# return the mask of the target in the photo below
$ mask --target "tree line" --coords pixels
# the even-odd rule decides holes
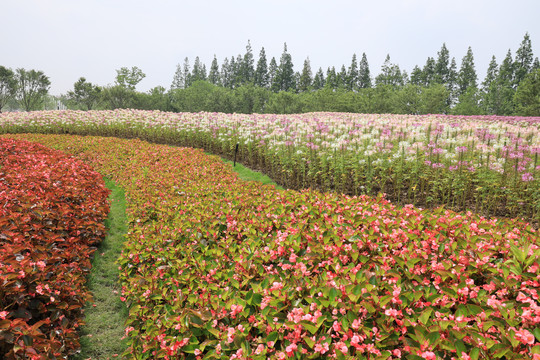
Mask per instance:
[[[530,37],[527,32],[514,56],[509,49],[501,64],[493,55],[483,82],[479,82],[475,67],[473,50],[469,47],[459,66],[444,44],[434,57],[429,57],[422,66],[415,66],[409,74],[387,56],[378,74],[373,78],[365,52],[359,59],[353,54],[350,65],[337,69],[333,66],[313,72],[309,58],[304,60],[301,71],[296,71],[285,43],[279,62],[273,56],[269,62],[263,46],[256,62],[249,40],[245,53],[225,58],[220,66],[215,55],[208,69],[196,56],[192,67],[188,58],[177,66],[169,89],[159,86],[145,93],[136,91],[136,86],[146,75],[137,67],[118,69],[114,85],[100,86],[91,83],[82,77],[74,84],[74,88],[61,98],[68,107],[85,110],[98,109],[131,108],[183,112],[292,113],[327,111],[370,113],[407,113],[412,114],[445,113],[469,115],[486,114],[540,116],[540,63],[533,53]],[[24,87],[16,73],[0,66],[0,111],[3,99],[15,98],[22,101],[21,89]],[[27,107],[23,102],[20,107],[25,110],[33,110],[32,106],[40,106],[37,101]]]

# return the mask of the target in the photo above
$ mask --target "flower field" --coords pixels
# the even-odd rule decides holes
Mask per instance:
[[[0,138],[0,359],[57,359],[66,354],[73,354],[79,347],[77,329],[81,322],[83,305],[92,298],[85,287],[85,277],[90,269],[90,257],[96,244],[101,241],[105,234],[104,220],[108,213],[109,207],[107,201],[108,191],[104,186],[101,175],[93,171],[85,164],[62,153],[28,142]]]
[[[412,204],[431,208],[439,206],[458,211],[470,210],[488,216],[522,217],[535,223],[540,221],[540,118],[428,115],[424,116],[321,113],[294,115],[232,115],[212,113],[177,114],[154,111],[117,110],[87,112],[65,111],[0,114],[0,132],[8,133],[25,132],[45,132],[124,137],[136,137],[154,142],[201,148],[209,152],[233,159],[235,146],[239,144],[238,160],[247,166],[264,172],[281,185],[294,189],[310,188],[353,195],[386,193],[386,198],[397,204]]]
[[[123,296],[130,309],[126,332],[130,342],[127,359],[306,359],[327,358],[350,359],[540,359],[540,252],[538,231],[525,222],[507,219],[487,219],[469,212],[459,214],[445,209],[423,210],[412,206],[398,207],[382,197],[354,196],[308,190],[280,190],[241,180],[217,157],[205,155],[201,150],[149,144],[143,141],[112,138],[28,134],[7,136],[34,141],[74,155],[125,189],[130,227],[120,261]],[[167,142],[184,138],[212,148],[222,141],[224,153],[233,143],[222,128],[207,133],[203,120],[217,114],[180,115],[128,112],[109,113],[53,113],[52,120],[61,132],[101,132],[105,135],[135,136],[137,132],[155,140]],[[523,190],[508,197],[522,197],[537,182],[533,149],[539,143],[534,121],[526,124],[507,122],[507,132],[516,131],[516,142],[527,142],[525,167],[534,179],[525,180],[510,171],[526,171],[501,162],[502,170],[490,166],[496,180]],[[242,143],[244,160],[249,155],[262,166],[271,160],[285,163],[287,148],[307,152],[305,143],[273,145],[271,137]],[[26,128],[12,120],[4,129],[20,130],[46,123],[44,113],[25,115]],[[187,117],[202,130],[171,130],[165,121],[168,116],[174,124]],[[234,134],[239,126],[230,129],[233,139],[249,139],[249,135]],[[324,163],[312,142],[313,162]],[[455,174],[476,174],[484,170],[471,171],[457,168]],[[389,154],[380,150],[370,155],[383,157]],[[138,123],[143,114],[149,125]],[[97,123],[93,129],[89,121],[92,116]],[[163,130],[154,126],[163,120]],[[426,167],[425,161],[411,162]],[[269,148],[278,155],[270,157]]]

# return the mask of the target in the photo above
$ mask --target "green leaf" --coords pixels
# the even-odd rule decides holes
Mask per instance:
[[[272,332],[266,337],[266,341],[268,341],[266,342],[273,341],[275,342],[278,337],[278,332]]]
[[[251,301],[253,305],[257,305],[257,306],[261,304],[262,302],[263,296],[261,294],[255,293],[254,293],[252,297]]]
[[[440,338],[440,332],[436,331],[434,331],[429,334],[427,338],[429,341],[430,345],[434,345]]]
[[[319,327],[314,325],[312,322],[306,321],[300,321],[300,324],[307,330],[312,334],[315,334],[317,331]]]
[[[329,298],[332,303],[334,303],[337,296],[338,296],[338,290],[332,287],[329,292]]]
[[[466,347],[463,341],[461,340],[456,340],[454,344],[456,350],[456,354],[460,357],[463,352],[466,352]]]
[[[535,328],[532,332],[536,339],[540,342],[540,328],[536,327],[538,328]]]
[[[472,349],[469,355],[470,356],[472,360],[478,360],[480,354],[480,350],[479,348],[475,348],[473,349]]]
[[[469,315],[473,316],[478,314],[482,312],[483,310],[481,307],[473,304],[468,304],[467,307]]]
[[[426,325],[428,320],[429,320],[431,313],[432,315],[433,309],[434,308],[426,308],[419,317],[420,322],[425,325]]]

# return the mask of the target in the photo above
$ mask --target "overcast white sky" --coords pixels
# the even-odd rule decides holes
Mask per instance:
[[[192,65],[196,55],[209,67],[215,53],[220,66],[224,58],[244,54],[248,38],[251,42],[256,62],[261,47],[265,48],[268,61],[274,56],[279,61],[285,41],[296,69],[300,71],[305,57],[310,57],[313,73],[319,68],[349,66],[354,52],[359,57],[366,52],[372,76],[378,74],[387,53],[391,60],[409,73],[415,65],[423,66],[428,56],[435,57],[444,42],[459,66],[468,46],[472,47],[479,81],[483,80],[491,56],[495,55],[499,65],[509,48],[514,56],[526,32],[530,34],[534,55],[540,57],[540,0],[333,0],[203,0],[183,1],[161,0],[1,0],[0,35],[0,65],[15,69],[20,67],[44,71],[51,81],[51,93],[57,95],[72,89],[75,81],[82,76],[92,83],[102,85],[113,84],[117,68],[137,66],[148,76],[138,85],[138,90],[145,91],[159,85],[169,88],[177,65],[188,56]]]

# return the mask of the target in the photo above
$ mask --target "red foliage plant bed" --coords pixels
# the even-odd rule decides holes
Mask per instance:
[[[91,266],[89,257],[105,234],[104,220],[109,212],[108,193],[101,176],[87,165],[59,151],[48,149],[39,144],[0,138],[0,359],[59,359],[73,353],[79,348],[77,328],[81,323],[82,307],[91,298],[85,286],[85,277]]]

